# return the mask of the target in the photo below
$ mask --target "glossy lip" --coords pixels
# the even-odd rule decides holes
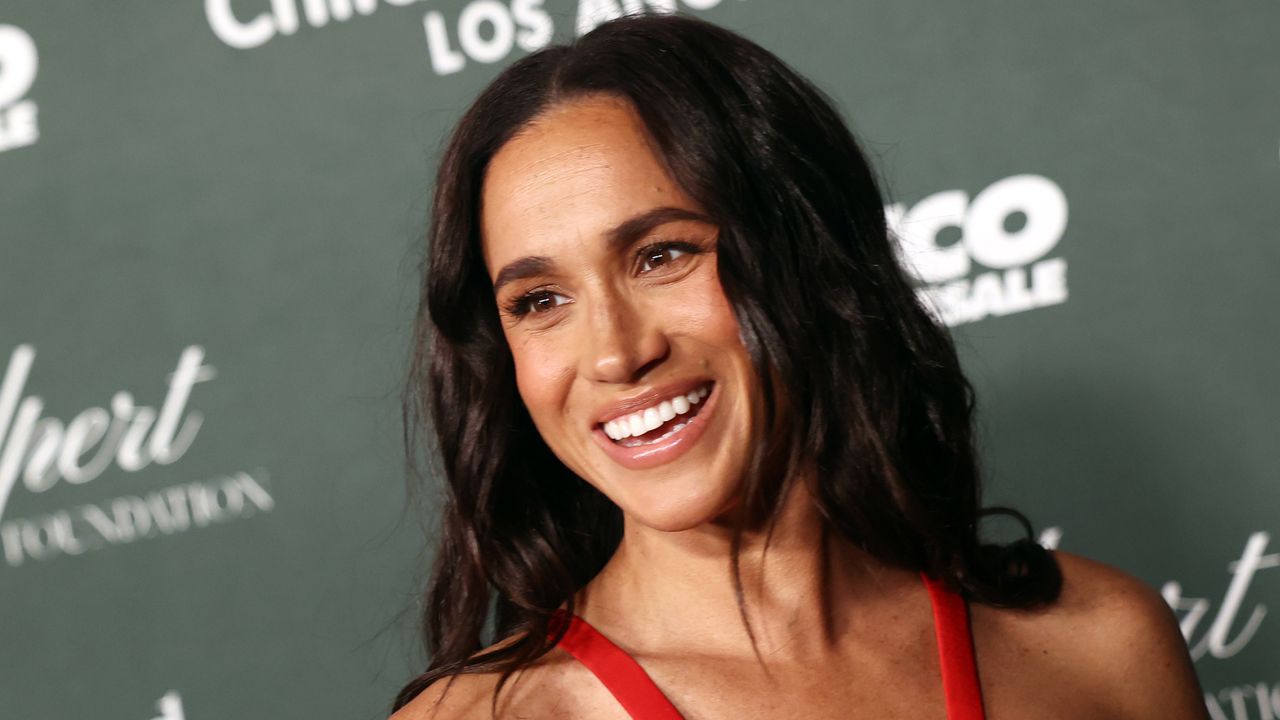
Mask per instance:
[[[720,383],[713,382],[710,393],[702,400],[703,406],[684,428],[662,441],[649,445],[628,448],[614,443],[603,431],[602,422],[624,415],[647,406],[643,403],[611,415],[602,415],[606,420],[595,424],[592,434],[595,441],[611,459],[627,469],[640,470],[658,466],[672,461],[687,452],[702,435],[716,408],[720,392]],[[662,389],[667,395],[647,393],[636,399],[647,399],[650,404],[656,400],[672,397],[678,392],[677,386],[668,386],[672,390]],[[696,388],[709,381],[705,379],[687,385],[688,389]]]
[[[714,381],[704,377],[667,383],[632,397],[621,400],[599,408],[593,422],[595,427],[618,418],[655,405],[661,401],[671,399],[678,395],[685,395],[694,390]]]

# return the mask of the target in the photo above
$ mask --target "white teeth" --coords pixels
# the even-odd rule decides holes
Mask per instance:
[[[663,401],[658,408],[660,418],[664,423],[674,418],[677,414],[674,409],[670,401]]]
[[[656,443],[670,436],[686,427],[687,423],[679,423],[658,438],[648,441],[644,441],[634,438],[626,438],[618,443],[625,447],[633,447]]]
[[[615,421],[610,421],[605,424],[604,429],[605,433],[612,439],[617,440],[625,438],[630,436],[629,428],[624,427],[624,425]]]
[[[676,417],[690,412],[693,405],[697,404],[709,394],[709,386],[705,386],[684,395],[679,395],[638,412],[611,420],[603,424],[602,429],[609,438],[625,446],[630,447],[643,443],[638,440],[628,443],[623,441],[653,431]],[[645,442],[656,442],[684,428],[688,423],[682,422],[670,429],[659,438]]]

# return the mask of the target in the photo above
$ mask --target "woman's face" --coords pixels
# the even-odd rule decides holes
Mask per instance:
[[[730,508],[737,495],[749,450],[756,381],[733,314],[719,283],[716,260],[717,226],[674,183],[650,149],[642,123],[626,102],[607,96],[592,96],[556,106],[538,117],[497,152],[488,169],[483,190],[482,236],[485,261],[516,370],[519,393],[542,437],[561,461],[619,505],[631,520],[663,531],[685,530],[713,520]]]

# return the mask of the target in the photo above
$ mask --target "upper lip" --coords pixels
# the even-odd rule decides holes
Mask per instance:
[[[626,397],[598,407],[594,415],[596,426],[634,412],[654,405],[661,401],[685,394],[710,382],[710,378],[692,378],[667,383],[634,393]]]

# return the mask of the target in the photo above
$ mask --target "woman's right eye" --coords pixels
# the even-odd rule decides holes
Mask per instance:
[[[549,290],[539,290],[524,295],[517,299],[508,309],[511,314],[519,317],[530,313],[539,314],[547,313],[564,304],[568,303],[569,299],[563,295]]]

